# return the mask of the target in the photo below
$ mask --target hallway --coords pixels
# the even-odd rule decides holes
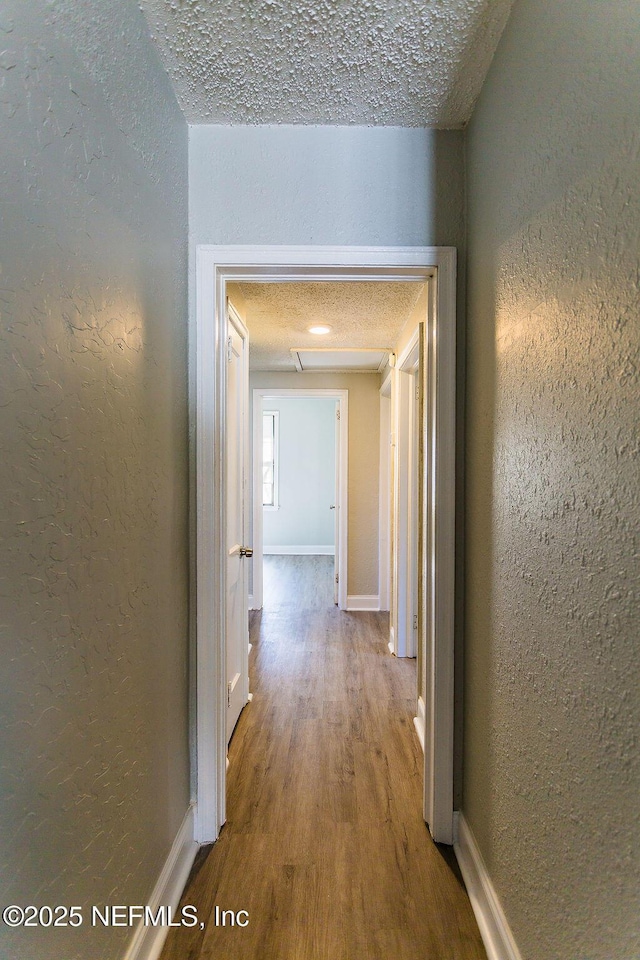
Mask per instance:
[[[217,843],[199,854],[182,902],[196,906],[206,930],[171,930],[161,960],[240,960],[390,960],[484,960],[485,954],[467,896],[451,865],[452,855],[434,846],[422,818],[422,757],[412,721],[415,711],[415,662],[394,659],[387,650],[388,614],[340,612],[333,604],[332,557],[265,557],[265,607],[251,615],[251,688],[255,697],[240,717],[229,751],[227,822]],[[249,912],[246,927],[215,926],[215,909]]]

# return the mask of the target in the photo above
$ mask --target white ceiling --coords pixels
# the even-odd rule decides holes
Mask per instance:
[[[469,118],[514,0],[240,0],[140,0],[188,123],[230,124],[350,124],[455,128],[463,126]]]
[[[393,348],[404,326],[415,311],[427,284],[417,281],[348,281],[344,282],[317,282],[235,283],[228,286],[229,297],[245,320],[250,334],[250,366],[252,370],[296,372],[296,365],[290,350],[297,348],[331,348],[335,349],[380,348]],[[306,329],[314,323],[328,324],[332,329],[329,335],[315,336]],[[349,368],[349,359],[344,357],[341,366]]]

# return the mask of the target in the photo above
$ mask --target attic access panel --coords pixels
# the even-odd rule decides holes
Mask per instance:
[[[386,366],[391,352],[389,348],[362,348],[358,349],[332,348],[291,348],[291,355],[298,372],[381,372]]]

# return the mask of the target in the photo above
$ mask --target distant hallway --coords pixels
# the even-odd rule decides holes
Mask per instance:
[[[442,852],[433,844],[422,818],[422,756],[412,722],[415,711],[415,662],[399,660],[388,654],[388,614],[340,612],[333,604],[333,559],[329,557],[265,557],[265,607],[251,617],[251,689],[255,698],[243,711],[230,745],[228,779],[228,819],[216,844],[200,853],[182,902],[195,905],[206,930],[171,929],[161,960],[487,960],[465,890]],[[223,911],[248,911],[247,926],[215,926]]]

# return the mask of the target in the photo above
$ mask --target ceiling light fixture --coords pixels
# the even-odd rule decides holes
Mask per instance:
[[[331,332],[332,328],[328,325],[322,324],[316,324],[308,327],[308,332],[315,335],[325,335]]]

